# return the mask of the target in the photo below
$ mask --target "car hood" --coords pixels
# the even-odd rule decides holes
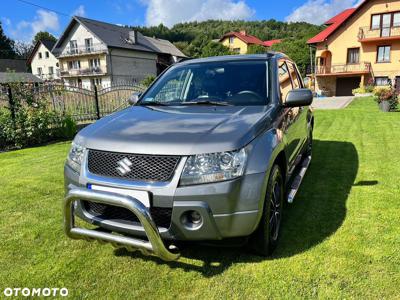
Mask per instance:
[[[108,116],[85,128],[78,134],[75,141],[88,148],[109,151],[144,154],[186,155],[227,151],[239,149],[245,146],[270,124],[269,114],[270,106],[194,106],[156,107],[134,106]]]

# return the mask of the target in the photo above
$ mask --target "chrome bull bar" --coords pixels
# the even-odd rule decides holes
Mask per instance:
[[[63,202],[64,224],[64,230],[67,236],[73,239],[96,240],[103,243],[110,243],[116,247],[122,247],[128,250],[138,250],[147,255],[152,254],[166,261],[171,261],[179,258],[179,254],[176,248],[171,249],[172,252],[165,247],[158,230],[147,207],[135,198],[130,196],[100,191],[96,191],[80,188],[75,188],[69,191]],[[112,205],[122,207],[127,209],[134,213],[139,220],[145,231],[148,241],[126,236],[116,235],[111,233],[75,227],[74,202],[84,200],[98,203]]]

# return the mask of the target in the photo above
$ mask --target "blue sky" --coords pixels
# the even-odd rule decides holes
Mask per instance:
[[[79,0],[64,0],[60,1],[38,0],[3,0],[0,13],[0,20],[7,35],[16,40],[29,41],[36,32],[42,30],[48,31],[57,36],[61,33],[69,21],[72,15],[79,15],[116,24],[133,25],[156,25],[162,22],[168,26],[183,21],[214,19],[243,19],[250,20],[275,19],[285,21],[304,21],[319,24],[344,9],[356,5],[361,0],[231,0],[91,0],[87,1]],[[29,2],[58,12],[52,12],[23,2]]]

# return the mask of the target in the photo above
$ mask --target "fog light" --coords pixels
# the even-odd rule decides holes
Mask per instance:
[[[181,216],[181,221],[185,228],[189,230],[193,230],[197,229],[201,227],[203,223],[203,220],[201,215],[198,211],[192,210],[184,212]]]
[[[191,211],[189,215],[189,221],[193,223],[193,224],[197,224],[201,223],[202,219],[201,214],[196,211]]]

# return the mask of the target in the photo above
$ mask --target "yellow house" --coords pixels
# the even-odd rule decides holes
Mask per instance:
[[[340,96],[351,95],[351,90],[372,81],[376,85],[384,85],[391,84],[400,90],[400,1],[376,0],[366,0],[357,7],[346,10],[326,22],[327,28],[309,40],[308,43],[316,48],[315,63],[315,88],[317,93]]]
[[[239,54],[246,54],[248,50],[248,45],[258,45],[266,47],[270,47],[274,44],[281,42],[281,40],[275,39],[277,40],[263,41],[254,36],[248,34],[243,29],[239,32],[231,32],[227,33],[219,40],[223,45],[227,47],[233,52]]]

